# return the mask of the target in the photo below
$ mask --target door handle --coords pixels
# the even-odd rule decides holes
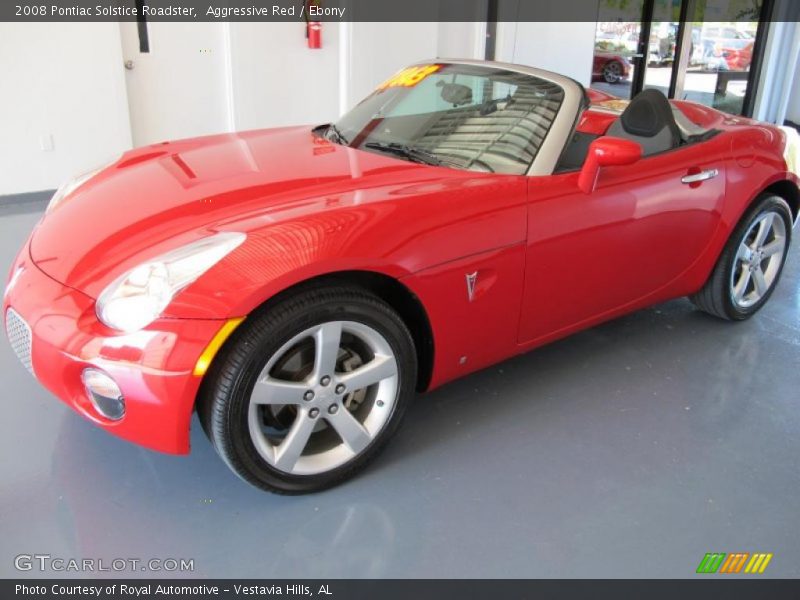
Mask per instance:
[[[684,184],[688,184],[699,183],[713,178],[719,175],[718,169],[709,169],[711,170],[706,170],[696,173],[687,175],[681,178],[681,182]]]

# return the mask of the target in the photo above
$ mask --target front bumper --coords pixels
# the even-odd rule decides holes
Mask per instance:
[[[95,300],[52,279],[32,263],[27,243],[15,262],[3,300],[3,315],[12,345],[23,362],[47,389],[79,413],[107,431],[132,442],[167,453],[182,454],[189,452],[190,421],[201,378],[192,374],[195,364],[205,348],[224,324],[225,320],[179,319],[159,319],[143,330],[128,334],[120,334],[107,328],[95,317]],[[81,372],[88,367],[96,367],[106,372],[116,381],[125,398],[126,415],[119,421],[110,421],[97,412],[88,397],[81,380]]]

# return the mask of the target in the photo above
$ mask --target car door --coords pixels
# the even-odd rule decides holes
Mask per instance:
[[[601,168],[594,191],[585,194],[577,186],[577,172],[543,177],[532,177],[529,182],[528,233],[524,292],[519,339],[521,343],[552,337],[600,320],[616,311],[633,308],[664,291],[690,267],[709,243],[718,225],[725,188],[724,142],[719,138],[641,159],[630,165]]]
[[[592,76],[599,76],[602,71],[602,67],[605,61],[605,58],[595,53],[593,57],[593,65]]]

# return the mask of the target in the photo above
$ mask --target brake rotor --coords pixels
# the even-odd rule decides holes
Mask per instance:
[[[364,364],[362,357],[349,348],[340,348],[340,352],[337,361],[337,371],[346,373],[351,372]],[[343,398],[343,404],[349,412],[355,412],[362,404],[366,397],[367,390],[365,388],[360,390],[348,391]]]
[[[277,361],[270,373],[274,377],[281,380],[297,382],[304,381],[312,372],[314,361],[314,343],[309,340],[301,343],[291,349]],[[262,412],[264,425],[274,434],[280,436],[286,434],[294,422],[297,415],[297,407],[293,405],[265,405]],[[350,373],[364,364],[363,358],[352,348],[342,346],[339,350],[336,363],[336,373]],[[342,399],[343,406],[351,413],[357,411],[367,397],[367,389],[361,389],[347,392]],[[315,430],[326,429],[327,423],[321,418]]]

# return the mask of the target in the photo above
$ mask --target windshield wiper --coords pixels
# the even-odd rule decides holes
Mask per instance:
[[[413,161],[435,166],[448,165],[456,167],[463,168],[461,164],[441,157],[432,152],[416,147],[394,142],[366,142],[364,147],[398,155]]]

